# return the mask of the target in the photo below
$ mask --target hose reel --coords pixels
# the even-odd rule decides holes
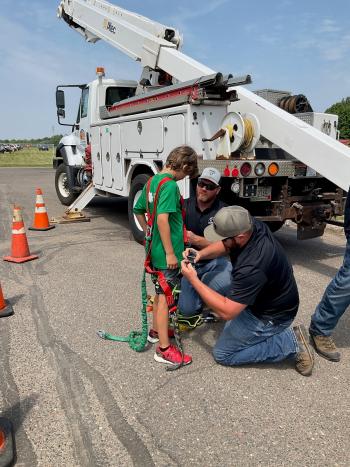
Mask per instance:
[[[278,105],[282,109],[292,114],[299,113],[314,112],[308,100],[304,95],[300,94],[298,95],[286,96],[279,100]]]
[[[256,145],[260,138],[260,125],[258,120],[254,114],[248,113],[243,113],[229,112],[224,118],[221,123],[221,129],[211,138],[207,139],[203,138],[202,141],[213,141],[219,138],[219,141],[217,149],[217,158],[229,158],[231,154],[237,151],[244,153],[251,153]]]

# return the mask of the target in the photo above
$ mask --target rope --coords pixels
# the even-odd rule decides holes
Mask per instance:
[[[242,144],[240,149],[244,151],[247,148],[251,145],[254,135],[254,129],[251,121],[247,119],[243,119],[244,123],[244,136]]]
[[[141,284],[142,306],[141,312],[142,330],[140,331],[131,331],[128,337],[116,336],[101,330],[97,332],[98,336],[104,339],[113,341],[122,342],[128,342],[131,349],[137,352],[143,351],[146,345],[147,341],[148,332],[147,315],[147,310],[146,312],[148,297],[147,299],[146,278],[146,272],[144,269]]]
[[[243,119],[244,125],[244,133],[242,141],[240,148],[243,151],[248,148],[251,144],[253,140],[254,136],[254,129],[251,121],[247,119]],[[237,128],[236,126],[231,124],[227,124],[224,128],[228,131],[228,135],[231,142],[235,141],[234,140],[234,134]]]

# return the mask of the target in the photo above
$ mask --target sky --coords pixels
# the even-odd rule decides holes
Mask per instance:
[[[253,90],[268,88],[285,90],[306,95],[315,111],[323,112],[326,108],[350,94],[350,0],[255,0],[236,2],[232,0],[177,0],[173,2],[162,0],[113,0],[115,4],[181,31],[184,38],[182,52],[215,70],[236,75],[250,74],[254,82],[248,87]],[[119,79],[138,79],[141,72],[141,65],[102,41],[90,45],[63,21],[55,17],[59,0],[0,0],[0,139],[14,138],[18,139],[37,138],[67,132],[67,127],[61,127],[57,124],[55,101],[56,85],[84,83],[94,80],[96,66],[105,66],[107,77]]]

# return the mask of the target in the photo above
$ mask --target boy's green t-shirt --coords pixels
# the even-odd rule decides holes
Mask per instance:
[[[161,269],[167,269],[166,256],[165,251],[160,236],[157,223],[157,216],[162,213],[169,213],[168,217],[170,229],[171,239],[175,255],[180,263],[182,259],[182,253],[184,249],[183,232],[183,223],[179,189],[177,183],[170,174],[163,173],[154,175],[151,180],[148,204],[151,214],[153,213],[153,202],[157,188],[161,180],[168,177],[173,178],[163,184],[158,195],[158,199],[156,209],[156,214],[153,225],[153,232],[151,250],[151,259],[153,267]],[[145,185],[141,195],[133,209],[134,214],[143,214],[147,212],[146,199],[146,189],[147,185]]]

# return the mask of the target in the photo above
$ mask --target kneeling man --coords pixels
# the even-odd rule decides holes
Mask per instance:
[[[227,321],[213,351],[214,358],[220,364],[233,366],[261,362],[276,362],[290,358],[295,360],[296,371],[305,376],[311,375],[314,363],[314,359],[304,326],[290,327],[297,313],[299,302],[299,295],[292,268],[283,249],[264,223],[251,217],[247,210],[239,206],[229,206],[221,209],[215,216],[212,224],[205,229],[204,234],[206,238],[214,243],[196,253],[195,262],[218,257],[229,253],[233,267],[231,291],[226,298],[200,282],[195,269],[186,258],[191,249],[184,250],[185,259],[182,263],[182,274],[191,284],[206,304],[223,319]]]

